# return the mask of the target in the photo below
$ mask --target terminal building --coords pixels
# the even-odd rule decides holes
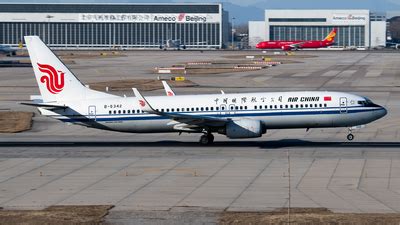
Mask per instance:
[[[16,46],[21,42],[26,35],[39,35],[45,43],[52,47],[69,49],[74,48],[104,49],[111,48],[129,49],[146,48],[158,48],[169,40],[178,41],[188,49],[218,49],[224,47],[224,42],[229,40],[229,28],[227,12],[223,11],[222,4],[207,3],[203,4],[188,4],[184,3],[174,4],[54,4],[0,4],[0,44],[5,44]]]
[[[370,10],[265,10],[265,21],[249,21],[249,45],[253,47],[260,41],[289,40],[323,40],[333,28],[337,28],[338,32],[335,41],[336,45],[332,48],[342,48],[353,47],[363,49],[385,45],[386,35],[386,21],[384,17],[380,17],[374,16],[372,21],[370,18]]]

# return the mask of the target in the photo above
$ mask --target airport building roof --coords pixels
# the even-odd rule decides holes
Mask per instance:
[[[220,4],[215,3],[199,4],[188,3],[186,4],[181,3],[177,4],[132,4],[128,3],[120,4],[87,4],[89,3],[81,4],[44,4],[40,3],[18,4],[0,4],[0,13],[183,13],[181,12],[190,13],[220,13]]]

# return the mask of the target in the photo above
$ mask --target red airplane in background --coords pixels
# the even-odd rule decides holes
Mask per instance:
[[[299,49],[310,48],[322,48],[326,47],[331,46],[334,44],[334,40],[336,36],[337,30],[338,29],[334,28],[325,39],[320,41],[315,40],[307,41],[267,41],[261,42],[256,45],[256,48],[261,49],[281,49],[285,51],[295,50]]]

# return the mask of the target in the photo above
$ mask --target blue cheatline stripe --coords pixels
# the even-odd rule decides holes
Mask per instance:
[[[226,117],[230,118],[235,117],[252,117],[275,116],[287,116],[318,115],[325,115],[344,114],[339,110],[335,110],[333,111],[311,111],[289,112],[278,112],[256,113],[229,114],[222,115],[220,114],[204,114],[202,115],[196,114],[196,116],[215,117]],[[96,122],[119,121],[134,121],[155,120],[159,120],[172,119],[166,116],[161,116],[151,115],[147,114],[149,116],[141,116],[146,114],[143,114],[140,116],[120,117],[120,115],[108,115],[107,114],[108,118],[102,118],[96,117]],[[83,122],[91,120],[82,116],[78,116],[81,118],[74,118],[60,119],[61,121],[66,122]],[[381,110],[381,108],[376,108],[374,109],[370,109],[348,110],[346,114],[351,114],[363,112],[369,112]]]

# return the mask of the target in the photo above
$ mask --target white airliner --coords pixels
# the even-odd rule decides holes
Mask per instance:
[[[385,108],[375,104],[367,98],[348,93],[332,92],[286,92],[194,95],[184,95],[145,97],[136,89],[132,88],[136,97],[121,97],[89,89],[77,79],[74,75],[37,36],[26,36],[25,40],[42,98],[41,102],[36,101],[22,104],[36,106],[43,115],[66,122],[74,123],[93,128],[124,132],[141,133],[174,132],[203,133],[200,139],[200,144],[211,144],[214,140],[212,133],[220,133],[232,139],[261,137],[268,129],[315,128],[344,127],[348,128],[369,123],[385,116],[387,112]],[[349,128],[348,140],[354,140]]]

